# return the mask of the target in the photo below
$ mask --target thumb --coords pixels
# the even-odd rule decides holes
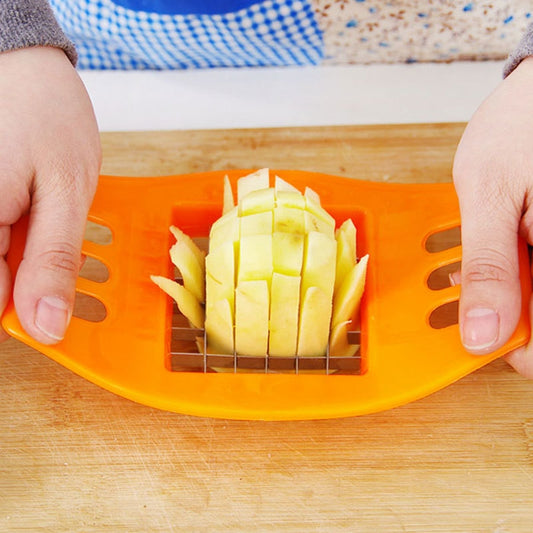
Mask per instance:
[[[27,240],[23,258],[17,273],[14,286],[14,301],[18,317],[27,333],[40,342],[47,344],[57,343],[63,338],[71,318],[75,295],[75,285],[81,263],[81,248],[88,209],[88,200],[76,187],[62,179],[58,184],[45,190],[36,189],[31,207]]]
[[[466,349],[475,354],[486,354],[498,349],[509,339],[517,325],[521,308],[521,297],[518,258],[518,230],[521,213],[518,203],[513,201],[511,195],[500,195],[490,183],[482,183],[483,187],[476,187],[476,180],[463,180],[456,184],[460,201],[462,244],[461,289],[459,319],[462,341]]]

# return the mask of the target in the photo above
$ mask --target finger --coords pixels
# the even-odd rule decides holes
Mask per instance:
[[[0,260],[0,314],[3,313],[8,302],[11,294],[11,276],[9,268],[3,256]],[[11,336],[7,333],[4,329],[0,327],[0,342],[4,341]]]
[[[11,295],[11,275],[4,258],[9,250],[10,240],[10,227],[6,226],[0,226],[0,314],[2,314]]]
[[[475,354],[484,354],[492,352],[502,346],[512,334],[518,322],[521,306],[521,298],[518,259],[518,228],[521,215],[521,208],[513,202],[511,194],[501,194],[494,182],[485,179],[483,183],[462,179],[457,186],[461,211],[461,226],[462,236],[461,291],[459,317],[462,341],[466,349]]]
[[[526,347],[520,348],[510,353],[503,358],[522,376],[529,379],[533,379],[533,347],[529,345]]]
[[[533,379],[533,342],[531,339],[528,345],[519,348],[507,354],[504,358],[519,374],[529,379]],[[530,316],[533,316],[533,298],[530,298],[529,308]]]
[[[48,344],[56,343],[63,338],[71,318],[74,303],[76,279],[79,273],[81,258],[80,252],[88,208],[88,199],[79,191],[74,180],[58,180],[55,183],[37,190],[31,207],[27,240],[23,259],[17,272],[14,289],[14,300],[18,316],[24,329],[38,341]]]
[[[2,226],[0,229],[0,316],[4,311],[6,306],[10,298],[12,285],[11,280],[11,274],[6,261],[5,261],[4,257],[9,248],[10,240],[10,228],[6,226]],[[9,336],[4,330],[0,328],[0,342],[6,340]]]

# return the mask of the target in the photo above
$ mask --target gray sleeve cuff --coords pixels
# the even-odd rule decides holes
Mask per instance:
[[[50,46],[63,49],[74,66],[77,61],[77,55],[74,45],[66,36],[59,25],[47,0],[0,0],[0,52],[35,46]]]
[[[533,23],[528,26],[528,27],[524,35],[516,48],[509,56],[504,66],[503,75],[506,78],[520,63],[525,58],[533,55]]]

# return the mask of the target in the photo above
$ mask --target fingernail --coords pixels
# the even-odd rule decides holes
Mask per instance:
[[[42,297],[38,302],[36,310],[35,320],[35,324],[38,329],[53,340],[59,341],[63,339],[70,319],[69,309],[67,303],[61,299],[56,297]]]
[[[498,338],[499,334],[499,316],[493,309],[487,308],[475,308],[468,311],[465,316],[462,334],[462,338],[465,348],[480,350],[488,348],[494,344]]]

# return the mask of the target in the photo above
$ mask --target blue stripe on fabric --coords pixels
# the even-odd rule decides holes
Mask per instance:
[[[134,11],[141,11],[153,13],[172,15],[208,15],[223,14],[248,8],[258,0],[112,0],[115,4]]]

